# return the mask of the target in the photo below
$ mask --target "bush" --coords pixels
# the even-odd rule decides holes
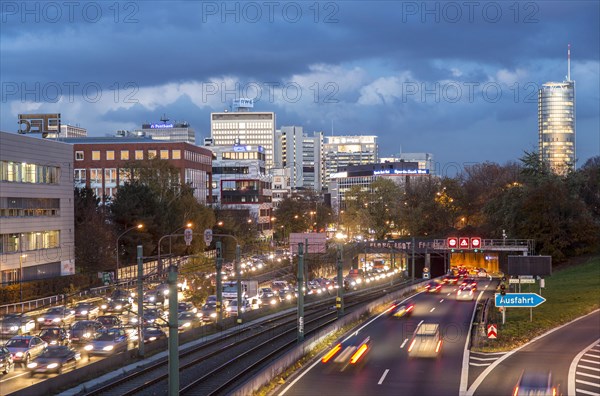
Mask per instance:
[[[22,285],[22,289],[23,301],[28,301],[50,296],[73,292],[74,288],[73,285],[77,285],[77,290],[82,290],[91,287],[101,286],[102,282],[96,275],[82,274],[71,275],[48,279],[25,282]],[[0,304],[4,304],[17,303],[21,301],[20,285],[16,283],[0,289]]]

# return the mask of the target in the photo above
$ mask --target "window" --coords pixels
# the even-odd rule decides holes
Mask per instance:
[[[181,150],[172,150],[172,159],[181,159]]]
[[[105,184],[114,183],[116,183],[116,168],[106,168],[104,171],[104,178]]]
[[[102,182],[102,169],[100,168],[96,169],[90,169],[90,183],[101,184]]]
[[[96,161],[100,160],[100,151],[92,151],[92,160]]]
[[[143,150],[135,150],[135,159],[138,160],[142,160],[144,159]]]
[[[170,159],[169,158],[169,150],[160,150],[160,158],[166,160]]]
[[[129,151],[127,150],[121,150],[120,155],[121,160],[129,160]]]
[[[75,156],[76,161],[80,161],[84,160],[84,152],[82,151],[76,151]]]
[[[86,182],[86,169],[75,169],[74,172],[74,182],[77,184],[85,184]]]
[[[114,160],[115,158],[115,152],[111,150],[106,152],[106,160]]]
[[[148,159],[155,159],[157,155],[157,150],[148,150]]]

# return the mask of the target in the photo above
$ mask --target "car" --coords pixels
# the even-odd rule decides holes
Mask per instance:
[[[440,328],[439,324],[431,323],[420,323],[413,335],[408,348],[408,355],[410,358],[415,357],[439,357],[441,353],[442,343],[442,338],[440,332]]]
[[[145,326],[142,331],[143,335],[144,343],[148,343],[163,339],[166,339],[167,337],[166,333],[158,327],[154,326]]]
[[[281,301],[278,293],[277,296],[274,291],[270,288],[269,287],[265,287],[260,289],[259,294],[260,305],[263,306],[272,306],[276,305]]]
[[[125,298],[119,298],[117,299],[112,299],[108,303],[104,309],[105,312],[115,313],[119,313],[126,312],[131,306],[129,299]]]
[[[115,289],[111,294],[111,295],[108,299],[109,301],[114,300],[123,300],[125,299],[130,301],[128,302],[132,302],[132,295],[133,293],[125,289]]]
[[[99,316],[96,320],[101,323],[104,327],[109,328],[117,327],[122,326],[122,322],[117,316],[113,315],[101,315],[103,316]]]
[[[474,293],[473,289],[469,286],[463,286],[465,287],[461,287],[458,289],[456,299],[458,300],[469,301],[473,301],[474,299]]]
[[[177,318],[178,328],[179,331],[185,331],[198,326],[200,324],[200,320],[199,316],[195,313],[187,311],[178,314]]]
[[[458,281],[458,279],[456,276],[452,275],[448,275],[443,278],[443,284],[452,285],[456,285]]]
[[[179,302],[178,305],[177,309],[178,313],[189,311],[188,312],[198,313],[198,310],[192,303],[188,302]]]
[[[128,346],[129,337],[125,329],[121,328],[110,328],[97,333],[94,339],[83,348],[90,356],[97,355],[110,355],[126,351]]]
[[[58,327],[48,327],[41,330],[38,336],[43,340],[49,345],[68,345],[70,341],[69,334],[64,328]]]
[[[535,395],[538,396],[554,396],[559,394],[559,390],[558,387],[553,386],[552,377],[552,372],[527,371],[523,371],[513,391],[513,396]]]
[[[94,303],[86,302],[80,302],[74,307],[73,311],[76,320],[90,320],[94,319],[98,317],[100,313],[100,307]]]
[[[170,285],[162,283],[164,284],[160,284],[154,289],[158,292],[163,294],[163,296],[168,296],[169,292],[169,286]]]
[[[12,313],[8,314],[0,316],[0,337],[4,337],[9,338],[15,335],[23,335],[28,334],[35,329],[35,320],[30,316],[26,314],[18,313]]]
[[[389,311],[388,315],[391,317],[398,318],[411,315],[413,313],[414,309],[414,304],[410,303],[406,303],[394,302],[390,308],[389,307]]]
[[[45,374],[53,373],[62,374],[65,367],[76,368],[77,364],[81,358],[81,353],[65,345],[51,345],[44,349],[43,353],[36,358],[27,365],[30,375],[33,376],[40,373]]]
[[[238,312],[237,300],[232,300],[226,308],[226,312],[230,315],[234,315],[237,316]],[[248,300],[243,298],[241,308],[241,313],[243,313],[247,311],[252,310],[252,306]]]
[[[216,303],[217,302],[207,302],[207,303],[203,305],[198,315],[204,323],[205,322],[214,322],[217,320]]]
[[[97,320],[85,320],[76,322],[71,326],[70,331],[70,339],[71,343],[86,343],[94,338],[97,333],[106,328],[103,324]]]
[[[429,293],[437,293],[441,292],[442,286],[442,285],[434,281],[430,282],[425,286],[425,291]]]
[[[143,297],[143,303],[149,305],[151,305],[164,304],[165,298],[165,294],[157,290],[151,290],[147,292],[146,292]]]
[[[50,308],[41,316],[37,318],[38,323],[42,326],[49,326],[53,327],[59,325],[67,325],[71,323],[75,320],[75,316],[70,309],[64,306],[59,306]]]
[[[206,300],[206,303],[216,303],[217,301],[217,296],[215,295],[209,295]]]
[[[32,359],[40,355],[47,346],[47,343],[37,336],[26,335],[28,336],[16,336],[7,341],[5,346],[11,352],[14,363],[20,363],[26,367]]]
[[[6,347],[2,346],[0,348],[0,374],[7,374],[14,369],[14,363],[13,358],[11,353]]]
[[[356,365],[361,362],[363,362],[365,357],[371,346],[371,341],[370,337],[363,338],[358,338],[355,336],[345,341],[337,344],[324,355],[321,359],[321,364],[333,365],[341,371],[345,370],[347,367]]]
[[[162,310],[154,308],[149,308],[151,309],[146,309],[144,310],[143,319],[143,324],[146,325],[154,325],[154,326],[166,324],[166,323],[163,318],[164,314]]]

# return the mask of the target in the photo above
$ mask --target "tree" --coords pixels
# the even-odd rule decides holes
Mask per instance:
[[[113,229],[107,221],[104,212],[104,208],[100,204],[100,198],[94,195],[93,189],[85,188],[75,188],[74,193],[75,244],[75,255],[76,267],[79,272],[90,273],[114,268],[116,264],[115,247],[115,235]]]

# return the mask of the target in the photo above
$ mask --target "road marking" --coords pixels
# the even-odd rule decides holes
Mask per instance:
[[[471,352],[475,354],[486,355],[503,355],[507,353],[508,352]]]
[[[442,299],[438,302],[442,303],[444,300],[445,299]]]
[[[600,388],[600,385],[597,383],[595,383],[587,381],[577,379],[576,381],[577,383],[581,383],[587,385],[589,385],[595,387]]]
[[[400,348],[404,348],[404,347],[408,341],[408,338],[406,338],[401,345]]]
[[[577,375],[587,376],[590,377],[600,379],[600,376],[590,374],[582,372],[576,372]]]
[[[383,382],[389,371],[389,369],[386,369],[380,379],[378,383],[378,385],[381,385]]]
[[[468,331],[464,348],[463,354],[463,358],[460,383],[459,390],[459,395],[466,395],[468,388],[468,376],[469,368],[470,352],[469,347],[471,335],[471,331]],[[472,316],[470,322],[471,325],[474,320],[478,304],[476,303],[473,308]],[[477,303],[483,294],[482,290],[476,300]]]
[[[476,366],[489,366],[492,364],[490,363],[484,363],[478,364],[480,363],[474,363],[470,362],[469,365]]]
[[[435,309],[435,307],[434,307],[428,312],[433,312]]]
[[[19,377],[28,374],[28,372],[23,372],[25,373],[17,374],[9,378],[3,379],[5,380],[0,380],[0,383],[8,381]],[[20,363],[15,363],[15,365],[18,364]],[[14,372],[14,367],[13,370]]]
[[[583,355],[586,356],[597,358],[600,358],[600,355],[590,354],[592,353],[587,353]]]
[[[491,360],[495,360],[499,358],[498,357],[486,358],[482,358],[474,356],[470,356],[471,359],[474,359],[484,361],[489,360],[487,361]]]
[[[475,380],[469,389],[467,391],[465,395],[472,396],[484,380],[491,372],[495,368],[506,359],[527,346],[550,334],[591,315],[598,314],[600,311],[600,308],[587,314],[555,328],[535,338],[523,345],[507,353],[501,357],[484,370]],[[574,380],[572,387],[569,387],[567,394],[574,395]],[[573,377],[575,370],[575,366],[572,362]],[[588,350],[583,350],[581,354],[582,355]],[[592,346],[599,342],[597,339]],[[571,375],[571,369],[568,374]],[[461,387],[462,385],[462,377],[461,379]]]
[[[588,366],[580,365],[578,366],[581,368],[583,368],[591,370],[598,371],[600,372],[600,368],[596,368]]]
[[[598,393],[588,391],[581,389],[576,389],[576,392],[579,393],[585,394],[593,396],[600,396],[600,394]]]
[[[450,293],[446,294],[449,296],[452,294]]]
[[[422,320],[418,323],[417,327],[418,327],[425,321],[423,320]]]
[[[596,364],[600,362],[591,360],[587,359],[582,359],[584,358],[580,359],[580,361],[590,363]]]

